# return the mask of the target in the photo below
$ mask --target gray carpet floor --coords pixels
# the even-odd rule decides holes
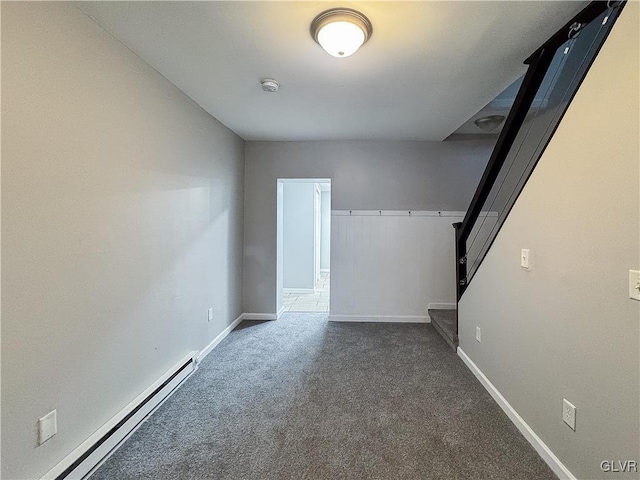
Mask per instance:
[[[169,480],[210,479],[552,479],[556,477],[443,339],[427,324],[329,323],[325,314],[286,313],[278,322],[243,322],[203,360],[199,370],[96,471],[90,480],[137,479]]]

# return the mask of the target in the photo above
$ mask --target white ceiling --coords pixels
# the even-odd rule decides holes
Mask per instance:
[[[588,2],[465,2],[269,2],[120,2],[98,1],[77,4],[89,15],[220,121],[247,140],[305,140],[352,139],[442,140],[463,124],[525,71],[521,62]],[[316,14],[333,6],[353,7],[368,16],[374,28],[372,38],[352,57],[341,59],[329,56],[311,38],[308,27]],[[261,90],[259,80],[266,77],[275,78],[282,84],[279,93],[266,93]]]

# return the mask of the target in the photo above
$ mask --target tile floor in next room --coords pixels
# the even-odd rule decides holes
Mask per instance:
[[[329,272],[324,272],[320,274],[320,279],[315,288],[315,293],[302,294],[298,293],[287,293],[286,288],[284,291],[284,299],[283,304],[285,311],[298,312],[329,312],[330,278]]]

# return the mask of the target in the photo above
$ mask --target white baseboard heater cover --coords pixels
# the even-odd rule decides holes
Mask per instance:
[[[91,474],[150,416],[176,389],[197,367],[193,355],[180,366],[162,383],[141,401],[127,414],[92,444],[60,473],[50,476],[51,472],[43,478],[49,478],[57,480],[81,480],[86,478]]]

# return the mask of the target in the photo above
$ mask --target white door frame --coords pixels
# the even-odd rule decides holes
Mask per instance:
[[[323,183],[332,183],[332,178],[278,178],[276,182],[277,195],[276,208],[277,212],[276,219],[276,309],[278,319],[284,310],[283,305],[283,300],[284,296],[283,291],[283,245],[282,241],[283,209],[282,195],[283,183],[314,183],[318,184]]]
[[[320,280],[321,269],[320,268],[321,242],[321,192],[320,185],[316,183],[314,186],[314,287]]]

